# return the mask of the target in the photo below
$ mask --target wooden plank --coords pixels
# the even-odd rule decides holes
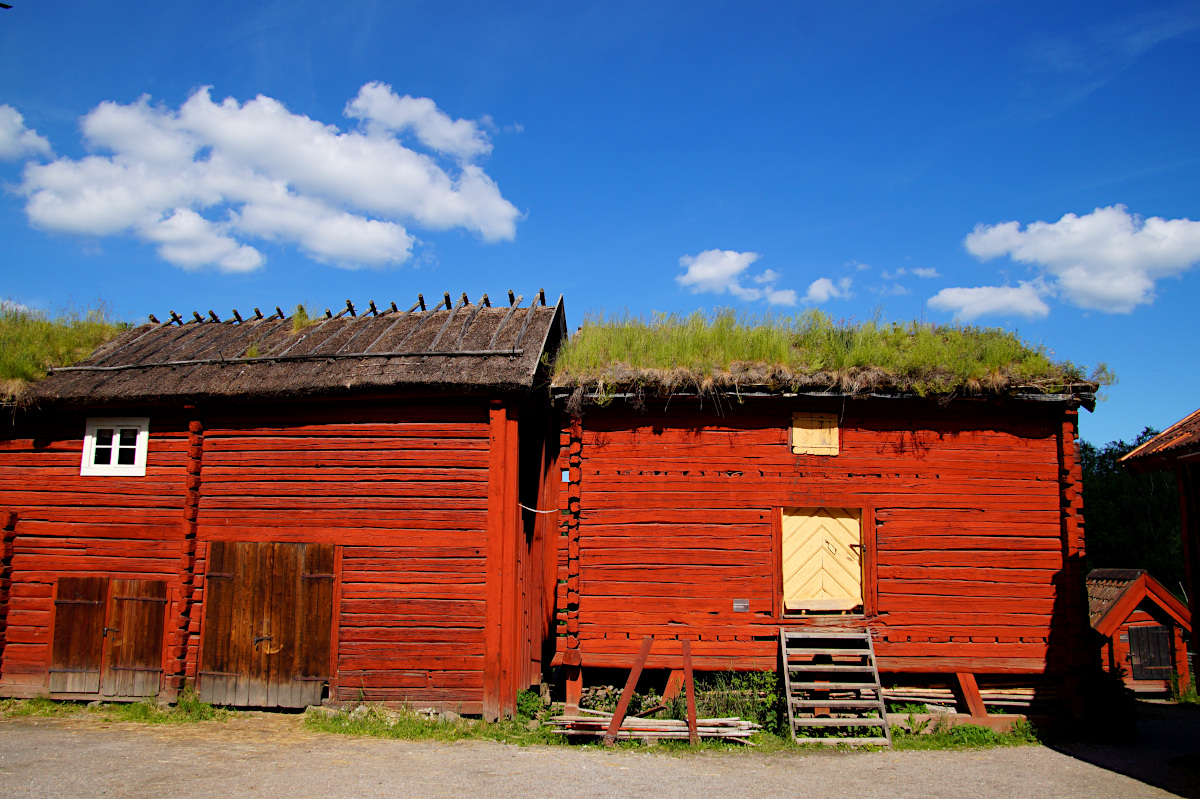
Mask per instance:
[[[685,640],[681,642],[683,668],[683,676],[686,692],[687,714],[687,721],[690,744],[695,745],[699,743],[699,736],[697,726],[697,715],[690,640]]]
[[[974,674],[969,672],[957,672],[956,676],[961,693],[971,715],[978,718],[987,716],[988,714],[979,690]]]
[[[643,640],[640,650],[631,668],[627,681],[606,732],[604,739],[605,745],[611,746],[615,745],[616,735],[623,722],[642,670],[647,660],[654,641],[654,636],[646,636]]]

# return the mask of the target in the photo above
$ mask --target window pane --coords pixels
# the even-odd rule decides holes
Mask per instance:
[[[138,430],[137,428],[122,428],[120,431],[120,447],[136,447]]]
[[[114,435],[114,430],[110,428],[98,428],[95,432],[95,442],[96,446],[108,447],[112,446]]]
[[[131,448],[122,447],[118,449],[118,465],[134,465],[136,458],[136,448]]]
[[[94,465],[109,465],[111,462],[112,447],[106,447],[96,446],[94,449],[94,454],[93,461]]]

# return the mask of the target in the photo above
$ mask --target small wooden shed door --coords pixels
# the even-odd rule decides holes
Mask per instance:
[[[100,689],[108,577],[60,577],[56,584],[54,604],[54,622],[48,690],[52,693],[98,693]]]
[[[841,508],[784,508],[782,522],[782,563],[784,606],[786,611],[848,611],[862,606],[861,513],[857,510]]]
[[[162,644],[166,605],[166,582],[154,580],[112,580],[102,577],[62,577],[56,582],[55,613],[48,690],[52,693],[95,694],[124,698],[153,696],[160,690],[162,671]]]
[[[300,707],[319,702],[329,673],[334,550],[332,545],[230,542],[212,542],[209,547],[200,695],[205,701],[223,705]]]
[[[113,579],[110,584],[106,634],[107,640],[103,686],[103,695],[118,697],[141,697],[157,695],[161,684],[162,670],[162,642],[167,601],[165,581],[152,580],[129,580]]]
[[[1130,626],[1129,638],[1133,680],[1149,680],[1170,679],[1173,669],[1171,629],[1165,626]]]

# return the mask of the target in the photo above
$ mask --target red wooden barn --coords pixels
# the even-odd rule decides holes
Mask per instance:
[[[513,711],[517,691],[540,681],[552,648],[556,531],[554,515],[521,510],[556,506],[559,481],[555,466],[558,432],[546,390],[550,360],[565,332],[563,304],[546,308],[544,293],[526,307],[511,294],[504,307],[449,299],[435,307],[353,309],[318,317],[253,314],[173,320],[129,330],[74,367],[60,369],[31,387],[0,429],[0,507],[4,531],[0,578],[0,695],[133,699],[195,685],[203,699],[233,705],[302,706],[328,697],[414,702],[493,717]]]
[[[562,431],[566,546],[560,557],[559,658],[571,671],[568,699],[573,700],[588,669],[630,666],[645,636],[655,635],[648,668],[679,669],[682,639],[689,639],[697,669],[773,669],[780,660],[781,639],[865,632],[884,683],[951,686],[974,714],[984,714],[983,697],[1020,685],[1050,694],[1086,667],[1088,622],[1082,563],[1084,544],[1077,440],[1079,407],[1092,405],[1096,384],[1078,383],[1054,395],[1016,387],[985,396],[924,398],[874,388],[801,391],[744,385],[721,392],[639,390],[627,371],[602,387],[565,381],[554,392],[568,419]],[[829,708],[828,694],[807,701],[809,706]],[[803,684],[803,666],[790,678]]]
[[[1192,628],[1196,629],[1199,602],[1194,599],[1200,589],[1200,411],[1199,409],[1121,458],[1124,464],[1135,471],[1166,469],[1174,471],[1179,495],[1185,575],[1188,586],[1187,594],[1191,598]],[[1196,652],[1196,643],[1193,637],[1192,652]]]
[[[1127,688],[1140,693],[1168,693],[1172,676],[1178,678],[1180,689],[1185,689],[1191,680],[1184,638],[1190,635],[1192,629],[1187,606],[1176,598],[1148,573],[1140,569],[1096,569],[1089,573],[1087,580],[1091,626],[1102,638],[1102,669],[1119,674]]]

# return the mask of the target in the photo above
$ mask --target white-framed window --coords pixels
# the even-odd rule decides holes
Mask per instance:
[[[86,476],[145,476],[149,425],[149,418],[88,418],[86,424],[80,474]]]

